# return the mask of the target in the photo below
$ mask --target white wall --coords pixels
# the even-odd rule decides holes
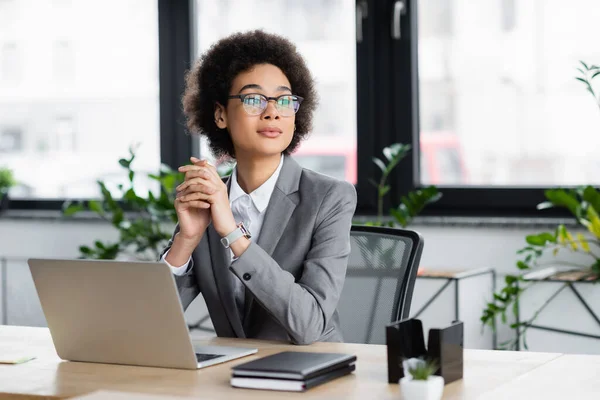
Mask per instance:
[[[440,270],[463,270],[485,268],[493,268],[498,272],[500,281],[502,274],[515,272],[516,251],[523,247],[525,235],[538,232],[545,229],[531,226],[495,227],[473,226],[413,225],[413,229],[417,230],[425,237],[425,246],[421,264],[425,268]],[[78,245],[91,243],[95,240],[116,240],[115,230],[100,221],[87,220],[29,219],[0,218],[0,257],[17,258],[37,257],[60,258],[78,257]],[[9,267],[8,299],[9,303],[9,324],[33,322],[41,325],[45,324],[25,263],[21,262]],[[540,317],[540,324],[565,329],[577,330],[600,336],[600,328],[588,315],[572,293],[565,291],[556,300],[556,305],[548,307]],[[550,332],[532,331],[528,337],[530,349],[538,351],[550,351],[600,354],[600,340],[580,338]],[[522,301],[523,315],[531,315],[533,305],[539,305],[550,293],[552,285],[544,284],[537,288],[530,289]],[[581,284],[578,288],[595,312],[600,316],[600,291],[596,285]],[[442,307],[428,313],[426,326],[435,326],[438,320],[444,325],[449,318],[446,298],[441,298]],[[473,333],[481,328],[477,312],[471,310],[467,316],[461,316],[473,341]],[[425,286],[418,283],[413,304],[413,313],[424,301],[424,297],[430,296],[436,287],[428,287],[429,293],[423,293]],[[512,332],[507,329],[500,329],[498,342],[511,338]],[[187,315],[189,322],[195,322],[200,311],[196,307]],[[467,298],[461,300],[461,304],[468,304],[469,286],[465,285],[461,294]],[[21,277],[13,284],[11,278]]]

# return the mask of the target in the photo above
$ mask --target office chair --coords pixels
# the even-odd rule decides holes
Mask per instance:
[[[417,273],[424,244],[422,236],[413,231],[393,228],[353,225],[351,229],[351,249],[345,283],[339,302],[338,308],[344,341],[350,343],[385,344],[385,325],[400,319],[408,318]]]

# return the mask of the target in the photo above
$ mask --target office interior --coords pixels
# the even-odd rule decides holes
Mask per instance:
[[[187,133],[181,103],[185,73],[209,46],[233,32],[260,29],[286,36],[298,46],[316,80],[320,99],[311,134],[293,156],[304,167],[354,183],[359,196],[354,225],[377,221],[420,233],[425,242],[408,315],[421,319],[426,330],[447,325],[457,318],[464,323],[464,349],[491,349],[577,354],[600,354],[600,288],[592,282],[600,278],[600,221],[594,213],[600,169],[596,148],[600,148],[600,51],[595,40],[600,7],[595,0],[575,0],[567,4],[554,0],[488,0],[473,2],[454,0],[387,1],[367,0],[188,0],[5,0],[0,2],[0,167],[11,169],[15,184],[7,190],[0,215],[0,319],[1,325],[47,327],[27,264],[29,258],[75,259],[119,241],[119,229],[89,208],[67,216],[64,211],[81,200],[102,200],[100,181],[117,200],[130,183],[127,169],[119,162],[135,152],[133,189],[141,197],[160,188],[151,175],[189,163],[190,155],[216,162],[205,139]],[[185,313],[192,337],[215,336],[201,295]],[[378,187],[383,173],[374,157],[384,162],[395,144],[411,145],[389,176],[379,218]],[[503,291],[516,275],[525,289],[516,304],[495,316],[495,329],[481,320],[492,307],[502,307]],[[404,228],[391,212],[433,186],[438,194],[415,211]],[[155,250],[140,253],[124,250],[112,255],[118,260],[158,260]],[[356,289],[376,296],[375,278]],[[384,330],[363,343],[385,344]],[[529,247],[543,251],[543,256],[526,259]],[[361,318],[369,318],[378,309],[365,305]],[[167,233],[175,224],[165,218],[163,225]],[[554,207],[538,206],[551,200]]]

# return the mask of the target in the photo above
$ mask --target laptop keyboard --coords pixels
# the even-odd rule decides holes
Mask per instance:
[[[196,357],[198,362],[201,362],[213,359],[224,356],[220,354],[208,354],[196,353]]]

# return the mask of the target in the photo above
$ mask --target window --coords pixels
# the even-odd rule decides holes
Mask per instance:
[[[216,41],[234,32],[262,28],[268,32],[284,35],[294,42],[306,60],[317,82],[320,104],[315,113],[313,132],[295,154],[298,162],[309,168],[356,183],[356,56],[354,3],[344,0],[320,1],[291,1],[256,0],[249,2],[242,0],[217,1],[207,0],[195,0],[194,4],[196,58]],[[208,145],[202,139],[199,150],[202,155],[208,155]]]
[[[56,82],[65,83],[71,81],[75,78],[75,55],[73,52],[73,48],[69,40],[59,40],[54,43],[53,52],[53,78]]]
[[[513,29],[516,25],[516,19],[515,0],[501,0],[501,26],[504,31],[509,31]]]
[[[545,187],[557,185],[600,184],[600,169],[596,149],[600,148],[600,115],[598,107],[582,83],[577,81],[579,60],[600,65],[600,53],[596,41],[600,10],[596,0],[575,0],[567,5],[559,1],[501,0],[468,2],[451,0],[449,6],[437,8],[428,1],[419,1],[418,20],[420,123],[421,157],[433,159],[428,165],[427,176],[421,174],[419,182],[465,187]],[[442,21],[453,22],[455,33],[450,36],[435,29]],[[432,145],[433,136],[437,142],[446,140],[446,153],[441,152],[440,144]],[[455,172],[443,173],[451,165]]]
[[[76,197],[90,198],[100,196],[95,180],[119,181],[123,175],[117,159],[128,155],[129,145],[140,143],[134,167],[138,171],[157,172],[160,164],[158,37],[158,0],[95,0],[85,1],[19,0],[6,2],[11,13],[11,24],[0,24],[0,38],[10,37],[11,43],[0,43],[0,58],[3,78],[0,82],[0,140],[1,162],[15,171],[16,178],[27,190],[10,191],[13,199],[48,200]],[[6,70],[21,75],[16,84],[3,86]],[[4,11],[0,5],[0,21]]]
[[[22,61],[20,52],[16,42],[7,42],[1,45],[0,52],[0,85],[5,87],[8,86],[16,86],[22,79]]]

